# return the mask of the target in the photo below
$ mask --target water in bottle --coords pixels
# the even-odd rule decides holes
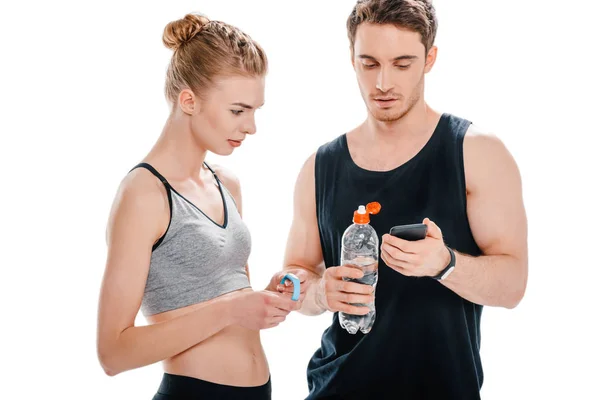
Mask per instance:
[[[341,261],[340,265],[348,265],[353,266],[362,270],[365,276],[359,279],[354,279],[344,278],[344,280],[366,284],[376,287],[377,279],[379,252],[379,239],[377,234],[373,227],[369,224],[370,220],[369,214],[376,214],[380,211],[381,207],[378,202],[368,203],[366,207],[362,205],[354,213],[353,224],[348,227],[344,233],[342,238]],[[368,304],[352,304],[356,306],[367,306],[371,311],[365,315],[352,315],[339,312],[339,319],[341,326],[351,334],[355,334],[360,330],[363,334],[367,334],[371,329],[375,320],[375,302]]]

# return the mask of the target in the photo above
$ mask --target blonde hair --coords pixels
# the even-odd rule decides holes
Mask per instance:
[[[168,23],[164,30],[163,42],[166,47],[174,51],[166,74],[165,95],[168,101],[175,104],[182,89],[190,88],[197,96],[202,96],[202,92],[210,88],[216,77],[233,75],[254,76],[260,77],[266,75],[268,64],[265,52],[260,45],[249,36],[237,28],[220,21],[212,21],[203,15],[194,13],[189,13],[184,18]]]

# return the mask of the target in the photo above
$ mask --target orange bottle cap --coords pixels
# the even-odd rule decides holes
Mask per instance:
[[[366,210],[367,210],[369,214],[377,214],[379,213],[381,209],[381,205],[377,202],[372,202],[368,204],[367,203]]]
[[[367,204],[366,208],[362,204],[354,213],[353,222],[359,224],[365,224],[370,222],[370,214],[377,214],[381,210],[381,206],[378,202],[374,202]]]

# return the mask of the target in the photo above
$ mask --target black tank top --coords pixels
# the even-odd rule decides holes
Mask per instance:
[[[479,351],[482,306],[465,300],[432,278],[406,277],[386,266],[380,257],[378,282],[376,290],[376,321],[370,333],[351,335],[340,327],[338,313],[334,313],[331,326],[325,330],[320,347],[313,356],[308,367],[309,399],[479,399],[483,376]],[[459,252],[475,256],[482,254],[471,233],[466,212],[466,189],[463,158],[463,138],[471,122],[448,114],[443,114],[431,138],[417,155],[399,167],[389,171],[378,172],[362,169],[352,161],[345,134],[319,148],[316,155],[315,174],[317,215],[323,255],[326,267],[339,266],[342,233],[352,222],[353,212],[360,206],[377,200],[382,206],[380,213],[371,217],[371,224],[381,238],[394,225],[420,223],[427,216],[441,228],[446,244]]]

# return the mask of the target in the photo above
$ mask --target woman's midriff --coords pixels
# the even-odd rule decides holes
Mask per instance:
[[[261,386],[269,380],[269,369],[265,354],[260,341],[260,332],[248,329],[235,325],[231,325],[209,338],[181,353],[163,361],[163,367],[166,373],[192,377],[220,384],[234,386]],[[209,306],[212,301],[205,302],[147,317],[147,321],[152,324],[166,321],[195,310],[202,307]]]

